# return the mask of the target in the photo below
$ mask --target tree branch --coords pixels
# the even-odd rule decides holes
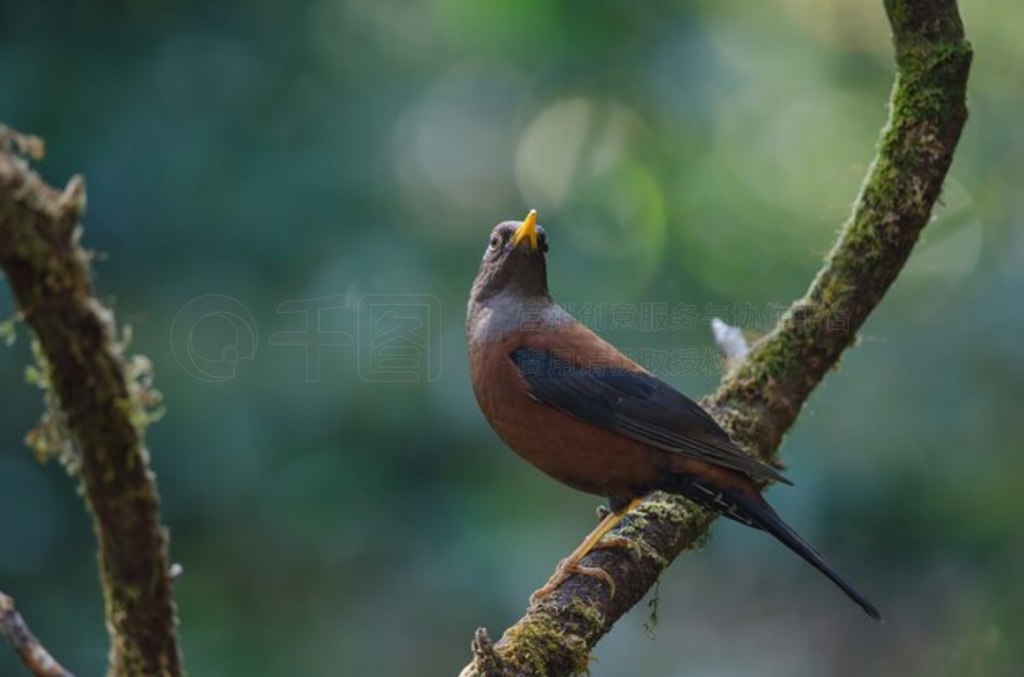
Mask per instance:
[[[895,279],[926,224],[939,193],[966,118],[965,93],[971,58],[955,0],[884,0],[892,32],[898,71],[890,102],[890,113],[879,147],[852,212],[835,245],[804,297],[793,303],[772,332],[756,343],[741,364],[727,374],[717,390],[702,402],[737,443],[762,460],[773,461],[784,434],[794,422],[806,398],[854,339],[859,328]],[[461,675],[560,675],[586,671],[591,649],[624,613],[642,599],[665,567],[683,551],[700,547],[715,517],[679,497],[657,492],[625,518],[614,534],[634,541],[637,553],[618,548],[595,551],[584,562],[607,570],[615,582],[615,596],[610,596],[608,586],[594,578],[577,575],[537,603],[495,643],[476,641],[473,660]]]
[[[158,496],[142,434],[148,419],[145,388],[135,381],[116,336],[112,312],[95,297],[87,253],[79,246],[79,219],[85,207],[84,181],[74,176],[61,194],[45,184],[11,148],[38,149],[23,137],[0,126],[0,264],[13,290],[19,312],[35,335],[43,368],[43,378],[63,409],[63,421],[76,446],[73,468],[77,466],[99,544],[99,563],[111,644],[110,671],[118,675],[177,675],[181,672],[167,551],[167,536],[159,521]]]
[[[19,655],[26,666],[37,677],[73,677],[73,675],[54,659],[28,627],[24,620],[15,608],[14,600],[0,591],[0,635],[4,636]]]

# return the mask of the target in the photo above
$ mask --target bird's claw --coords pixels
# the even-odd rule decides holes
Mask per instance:
[[[610,597],[614,597],[616,589],[614,578],[603,569],[581,565],[577,559],[577,562],[567,558],[561,561],[557,567],[555,572],[544,586],[534,592],[529,599],[531,603],[538,601],[555,590],[567,579],[574,574],[580,574],[596,578],[607,584],[610,589]],[[640,546],[631,540],[620,537],[607,536],[592,547],[591,551],[600,549],[617,548],[625,548],[638,558],[640,554]]]
[[[574,562],[567,559],[560,562],[554,573],[544,586],[534,592],[530,598],[531,605],[548,595],[556,589],[566,580],[574,574],[579,574],[596,578],[608,584],[610,591],[610,596],[614,597],[616,588],[614,580],[606,571],[598,567],[583,566],[578,561]]]
[[[577,565],[575,572],[587,576],[596,578],[606,583],[609,587],[609,596],[613,598],[615,596],[616,588],[615,582],[611,575],[603,569],[596,567],[589,567]]]
[[[642,551],[641,546],[637,543],[629,539],[623,537],[607,536],[590,549],[593,550],[613,548],[622,548],[630,551],[636,560],[640,558]]]

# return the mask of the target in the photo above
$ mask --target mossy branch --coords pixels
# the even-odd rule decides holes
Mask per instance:
[[[790,428],[811,391],[833,367],[901,270],[929,219],[966,119],[966,85],[972,56],[955,0],[884,0],[893,35],[897,69],[888,119],[875,157],[850,216],[835,245],[804,297],[794,303],[771,333],[761,339],[703,403],[736,442],[763,460],[773,461],[785,432]],[[614,597],[607,585],[591,577],[576,576],[535,605],[493,645],[479,632],[473,646],[473,659],[461,675],[562,675],[586,671],[592,646],[653,586],[662,570],[683,551],[699,548],[714,518],[681,498],[657,492],[626,518],[616,533],[638,544],[635,554],[627,549],[596,550],[584,562],[605,569],[616,582]]]
[[[181,671],[167,550],[168,538],[159,521],[158,495],[142,433],[147,420],[146,395],[132,376],[132,367],[123,357],[111,311],[96,298],[89,269],[89,257],[79,244],[79,221],[85,205],[84,181],[76,175],[60,193],[44,183],[12,149],[38,156],[42,146],[0,125],[0,264],[13,290],[19,313],[34,335],[45,372],[41,375],[63,410],[63,422],[73,439],[76,450],[75,462],[98,540],[100,569],[108,631],[111,637],[110,672],[117,675],[179,675]]]

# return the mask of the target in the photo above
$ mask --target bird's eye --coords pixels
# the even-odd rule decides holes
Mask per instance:
[[[493,251],[497,250],[501,242],[501,237],[496,233],[491,236],[489,243],[489,250]]]

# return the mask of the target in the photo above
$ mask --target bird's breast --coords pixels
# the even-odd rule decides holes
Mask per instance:
[[[470,344],[470,361],[473,389],[479,405],[490,425],[510,448],[523,458],[550,476],[578,490],[607,497],[630,497],[643,495],[661,486],[670,471],[671,460],[667,453],[574,417],[556,408],[532,399],[526,382],[510,355],[525,340],[522,335],[491,342]]]

